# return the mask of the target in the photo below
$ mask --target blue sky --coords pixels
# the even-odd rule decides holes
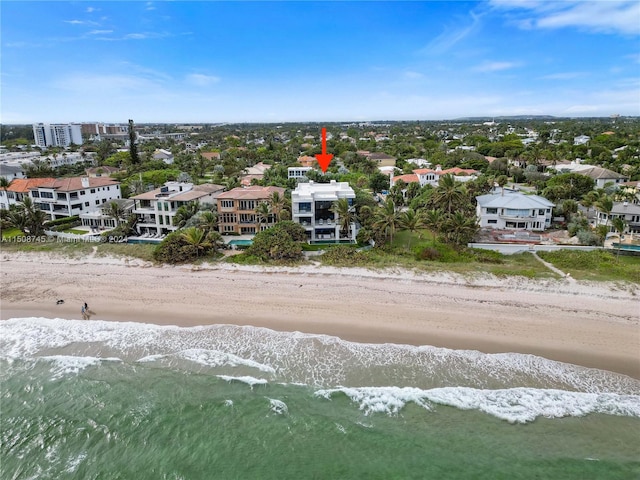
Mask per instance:
[[[108,122],[212,122],[356,121],[373,120],[433,120],[472,116],[539,114],[574,116],[640,115],[640,1],[582,1],[492,0],[484,2],[443,1],[433,2],[253,2],[3,1],[1,5],[1,61],[0,110],[2,123],[103,121]]]

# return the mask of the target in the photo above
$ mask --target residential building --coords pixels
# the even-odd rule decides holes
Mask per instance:
[[[287,172],[288,170],[288,178],[291,179],[302,180],[307,179],[306,174],[314,169],[311,167],[288,167]]]
[[[574,145],[585,145],[590,141],[590,137],[586,135],[582,135],[574,137]]]
[[[83,226],[90,227],[92,231],[97,230],[108,230],[116,227],[118,223],[122,223],[125,222],[127,217],[132,214],[135,203],[133,199],[113,199],[97,207],[92,210],[80,213],[79,216]],[[108,210],[114,201],[122,210],[124,216],[117,222],[116,219],[108,214]]]
[[[174,156],[171,151],[170,151],[163,149],[156,149],[153,155],[153,159],[156,160],[161,160],[165,163],[171,165],[169,164],[173,164],[174,160]]]
[[[584,166],[588,168],[576,170],[575,172],[592,178],[595,182],[595,188],[603,188],[608,184],[612,184],[616,185],[621,184],[627,181],[628,177],[608,169],[596,166]]]
[[[48,124],[40,123],[38,124],[33,124],[33,131],[36,145],[40,147],[49,147],[54,146],[67,147],[72,144],[81,145],[83,144],[81,129],[81,125],[77,124]]]
[[[141,234],[160,235],[165,235],[178,229],[174,222],[174,218],[178,209],[187,204],[193,202],[216,204],[218,197],[222,194],[224,187],[220,185],[210,184],[195,185],[184,182],[167,182],[163,187],[131,197],[134,202],[133,213],[137,215],[138,219],[136,227]]]
[[[332,179],[330,183],[316,183],[312,181],[305,183],[300,183],[292,193],[292,220],[302,225],[305,229],[308,241],[312,243],[321,242],[334,242],[343,241],[356,242],[357,224],[353,222],[347,236],[343,236],[341,230],[340,219],[337,213],[332,212],[333,203],[341,199],[347,199],[351,206],[356,196],[354,191],[347,182],[337,182]]]
[[[603,212],[597,211],[596,221],[597,225],[608,225],[611,231],[613,231],[611,220],[615,218],[622,218],[627,225],[624,233],[640,233],[640,205],[626,202],[615,202],[609,215]]]
[[[256,209],[260,203],[268,202],[273,193],[277,192],[280,196],[284,197],[285,188],[272,186],[266,187],[255,185],[244,188],[235,188],[218,196],[218,223],[220,233],[225,234],[231,233],[252,235],[273,225],[276,221],[275,215],[271,214],[265,219],[260,219],[256,213]]]
[[[85,169],[86,175],[90,177],[109,177],[113,174],[119,172],[120,168],[103,165],[105,166],[93,167]]]
[[[14,205],[23,201],[25,197],[30,197],[29,192],[34,189],[42,185],[48,185],[56,180],[52,178],[34,178],[32,179],[21,178],[13,180],[6,190],[0,188],[0,209],[7,209],[12,205]]]
[[[7,181],[11,181],[16,179],[25,178],[24,165],[20,164],[16,164],[0,163],[0,177],[4,177]]]
[[[109,178],[85,177],[53,179],[47,183],[40,184],[34,188],[30,188],[30,196],[38,207],[47,214],[50,221],[80,214],[92,210],[108,201],[121,198],[120,182]]]
[[[404,175],[393,177],[391,183],[392,187],[398,180],[402,179],[406,183],[419,182],[421,187],[428,185],[436,188],[439,184],[440,178],[444,175],[452,175],[457,182],[465,182],[476,178],[479,173],[478,171],[470,169],[463,169],[456,167],[444,170],[438,165],[435,170],[431,169],[419,169],[413,170],[413,174]]]
[[[305,155],[298,157],[297,161],[301,166],[306,167],[313,167],[318,164],[317,163],[316,158],[312,156]]]
[[[543,231],[551,225],[552,217],[552,210],[555,205],[545,198],[535,195],[527,195],[517,192],[508,192],[484,195],[476,197],[477,203],[476,212],[481,228],[506,229],[536,231]]]

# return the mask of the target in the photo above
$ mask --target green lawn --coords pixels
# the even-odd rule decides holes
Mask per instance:
[[[577,251],[563,250],[555,252],[538,252],[540,257],[566,273],[570,273],[573,278],[581,280],[606,281],[626,281],[640,284],[640,257],[621,255],[617,258],[616,253],[602,250],[586,251]]]
[[[2,230],[2,239],[8,239],[23,235],[25,234],[17,228],[9,228],[7,229]]]
[[[83,235],[87,233],[89,233],[85,230],[80,230],[72,228],[64,230],[63,229],[63,233],[70,233],[79,235]]]

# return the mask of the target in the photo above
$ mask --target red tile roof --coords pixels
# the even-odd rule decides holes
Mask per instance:
[[[230,199],[237,200],[266,199],[270,197],[272,193],[277,192],[281,195],[284,195],[285,189],[280,187],[271,186],[265,187],[257,185],[253,185],[245,188],[235,188],[227,192],[224,192],[218,196],[218,200]]]
[[[408,174],[404,175],[393,177],[393,181],[394,185],[397,181],[401,180],[405,182],[406,183],[410,183],[419,182],[419,179],[417,175],[413,174]]]
[[[103,177],[72,177],[68,178],[56,179],[52,186],[44,185],[42,187],[53,188],[60,191],[71,191],[82,190],[86,188],[93,188],[107,186],[118,185],[121,183],[111,178]],[[82,184],[82,178],[87,178],[89,182],[89,187],[84,187]]]
[[[30,179],[14,179],[11,183],[7,190],[8,191],[19,193],[26,193],[30,190],[45,185],[52,184],[56,180],[52,178],[32,178]]]

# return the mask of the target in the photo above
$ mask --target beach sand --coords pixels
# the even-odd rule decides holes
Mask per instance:
[[[333,335],[348,340],[367,343],[393,343],[477,350],[487,353],[512,352],[536,354],[553,360],[618,372],[640,379],[640,289],[636,286],[556,280],[529,280],[519,277],[499,279],[490,275],[465,277],[449,273],[427,274],[401,270],[374,271],[360,268],[347,269],[313,266],[282,268],[247,267],[224,264],[219,265],[160,267],[138,260],[92,256],[75,259],[44,253],[4,252],[0,258],[1,318],[38,317],[80,319],[82,303],[88,302],[92,320],[130,321],[188,326],[222,323],[263,327],[279,330]],[[57,299],[64,299],[64,304],[56,305]]]

